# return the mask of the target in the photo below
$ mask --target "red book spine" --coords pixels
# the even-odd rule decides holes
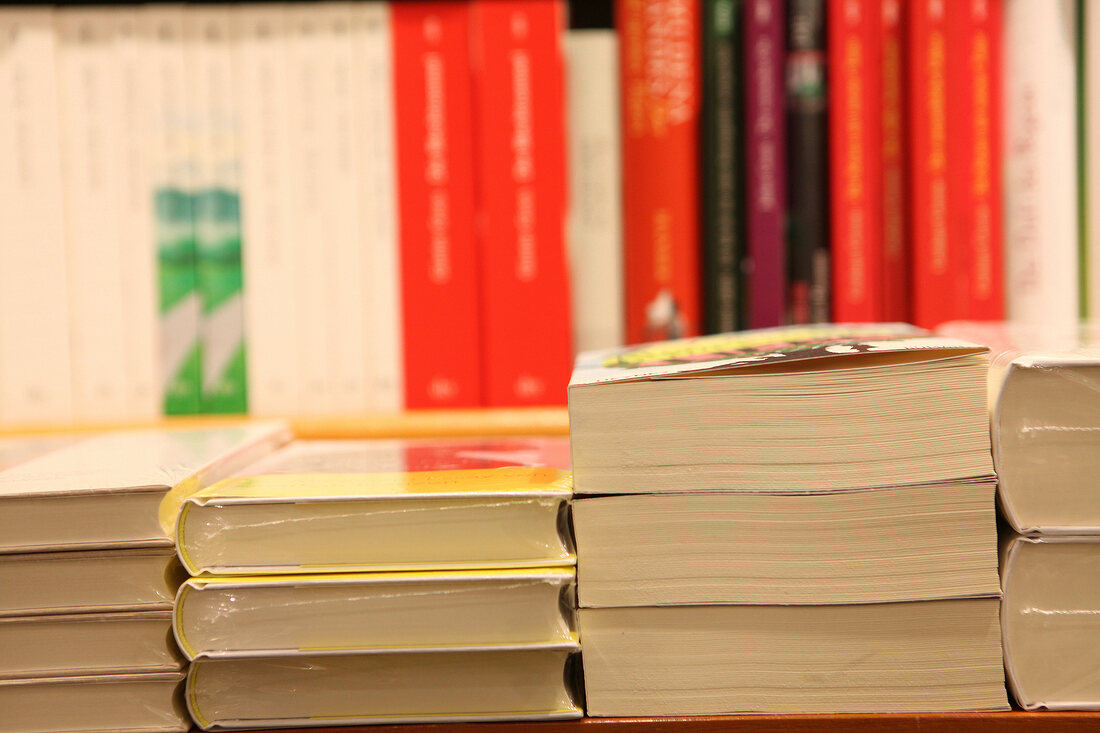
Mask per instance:
[[[406,407],[412,408],[481,406],[480,332],[474,222],[471,82],[469,72],[468,12],[466,3],[445,1],[428,3],[392,3],[394,97],[401,256]]]
[[[971,320],[1001,320],[1004,316],[1001,180],[1001,70],[1002,4],[1000,0],[967,0],[963,5],[964,44],[958,66],[969,80],[969,97],[960,126],[965,128],[964,170],[964,194],[961,198],[961,242],[965,243],[968,257],[962,317]]]
[[[478,181],[478,206],[484,357],[483,392],[488,406],[508,406],[565,404],[572,357],[564,233],[566,202],[564,76],[561,41],[564,30],[564,9],[559,0],[479,0],[471,5]]]
[[[949,218],[947,109],[948,87],[946,1],[942,0],[911,0],[908,13],[909,67],[908,74],[911,103],[909,107],[909,138],[910,226],[913,262],[912,280],[914,321],[918,326],[932,328],[956,316],[956,296],[952,279],[960,275],[953,271],[952,235]],[[952,77],[965,75],[957,71]]]
[[[623,188],[626,310],[626,339],[632,343],[698,335],[701,327],[700,230],[699,122],[701,87],[701,20],[698,0],[616,0],[616,25],[620,32],[620,55],[623,126]]]
[[[883,268],[882,277],[883,303],[882,320],[889,322],[908,322],[912,318],[910,296],[910,263],[906,221],[905,140],[905,120],[904,9],[902,0],[881,0],[880,9],[881,66],[880,75],[882,108],[881,127],[882,172],[881,177],[881,225],[883,248]]]
[[[833,318],[838,322],[875,322],[884,320],[883,284],[882,187],[882,149],[880,135],[883,109],[881,100],[880,69],[879,1],[874,0],[843,0],[828,5],[828,65],[832,72],[829,111],[833,270]]]

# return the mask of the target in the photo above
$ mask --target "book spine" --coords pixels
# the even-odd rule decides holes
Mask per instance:
[[[623,188],[626,314],[626,340],[632,343],[693,336],[700,332],[701,288],[699,265],[700,222],[698,161],[700,95],[700,7],[695,0],[616,0],[616,23],[620,31],[620,62],[623,126]],[[781,98],[774,101],[777,113],[781,110]]]
[[[564,6],[557,0],[475,0],[471,7],[471,53],[475,86],[474,120],[476,133],[483,337],[483,394],[487,407],[565,404],[572,359],[564,232],[566,211],[564,72],[560,42],[564,31]]]
[[[299,412],[298,345],[297,310],[295,306],[297,267],[294,254],[297,244],[290,236],[290,210],[286,204],[289,188],[288,174],[291,139],[289,134],[287,92],[289,30],[283,8],[276,6],[244,5],[237,11],[241,38],[239,58],[241,118],[242,234],[245,245],[243,253],[245,312],[249,357],[246,362],[250,414],[262,416],[286,416]]]
[[[186,102],[186,63],[183,35],[183,14],[181,8],[168,6],[148,6],[140,10],[143,32],[151,47],[147,81],[154,132],[151,138],[153,168],[152,179],[155,219],[154,234],[157,255],[160,322],[161,370],[165,414],[192,414],[198,412],[200,403],[201,344],[199,337],[201,302],[197,288],[196,253],[192,214],[191,184],[194,173],[189,130],[192,124]]]
[[[569,30],[566,40],[569,136],[569,235],[574,345],[578,351],[616,347],[624,344],[623,254],[619,104],[618,37],[613,29],[586,28]]]
[[[958,160],[963,167],[960,183],[959,209],[956,214],[961,230],[958,235],[959,249],[963,251],[968,277],[961,279],[965,292],[960,315],[967,320],[1001,320],[1004,315],[1002,248],[1001,113],[1001,62],[1002,0],[968,0],[951,8],[952,14],[961,12],[959,62],[964,72],[952,75],[963,79],[964,113],[957,125],[960,139]]]
[[[117,421],[129,419],[125,348],[123,333],[122,262],[119,218],[120,166],[115,152],[121,143],[118,135],[121,125],[120,79],[112,62],[112,23],[102,10],[70,9],[56,14],[59,106],[64,183],[64,202],[72,339],[74,413],[77,421]]]
[[[239,184],[240,168],[238,156],[239,112],[230,45],[232,33],[229,12],[215,8],[188,10],[192,51],[192,101],[196,112],[196,178],[193,203],[198,285],[203,307],[200,330],[202,342],[201,411],[205,413],[243,413],[247,409]]]
[[[873,0],[845,0],[830,6],[829,41],[831,84],[829,101],[832,198],[831,228],[833,248],[833,313],[838,322],[870,323],[884,320],[885,314],[883,291],[884,269],[883,231],[880,225],[882,205],[880,174],[883,166],[879,141],[883,112],[878,93],[879,58],[879,4]]]
[[[909,322],[911,315],[909,242],[908,238],[906,168],[905,162],[906,112],[905,53],[904,49],[905,21],[904,3],[900,0],[882,0],[880,7],[878,36],[881,40],[881,63],[878,77],[881,91],[881,205],[880,228],[883,251],[881,320],[887,322]]]
[[[1005,181],[1005,263],[1008,319],[1036,327],[1046,340],[1075,338],[1078,308],[1076,179],[1071,174],[1077,164],[1075,94],[1075,9],[1073,0],[1009,0],[1005,5],[1006,88]]]
[[[739,177],[742,169],[740,135],[740,64],[737,54],[740,31],[740,0],[703,0],[702,129],[701,163],[703,171],[704,231],[704,322],[707,333],[722,333],[738,330],[741,326],[741,287],[740,276],[743,242],[741,181]]]
[[[5,232],[0,238],[0,350],[0,422],[13,425],[61,425],[71,422],[73,414],[71,361],[64,223],[62,177],[53,13],[50,9],[6,8],[0,10],[0,127],[0,169],[0,216]],[[33,240],[35,247],[21,246]]]
[[[404,405],[401,329],[402,319],[395,190],[397,185],[393,150],[395,145],[391,27],[389,3],[353,3],[352,10],[352,27],[354,78],[352,97],[355,130],[360,131],[354,136],[355,158],[360,164],[360,186],[363,235],[371,245],[364,248],[365,342],[369,356],[367,366],[369,410],[385,412],[399,411]]]
[[[745,0],[744,9],[746,185],[746,253],[748,325],[753,328],[776,326],[785,322],[787,267],[785,220],[787,209],[786,168],[786,137],[784,103],[784,4],[778,0]]]
[[[932,328],[956,316],[958,303],[955,285],[957,277],[953,268],[958,264],[949,220],[948,163],[949,156],[947,112],[948,89],[946,4],[941,0],[911,0],[909,7],[909,88],[913,97],[909,112],[910,223],[913,252],[913,317],[918,326]]]
[[[1084,44],[1082,70],[1084,77],[1082,100],[1082,120],[1079,127],[1083,132],[1083,152],[1085,192],[1084,220],[1085,228],[1084,246],[1082,250],[1083,270],[1086,285],[1083,299],[1085,303],[1085,317],[1092,322],[1100,323],[1100,222],[1097,218],[1100,214],[1100,134],[1095,132],[1100,124],[1100,9],[1088,3],[1081,3],[1083,17],[1081,34]]]
[[[404,332],[405,406],[409,408],[472,407],[481,405],[481,339],[477,304],[478,280],[474,223],[471,78],[469,74],[468,7],[464,2],[445,1],[429,3],[396,3],[391,6],[393,41],[398,186],[401,241],[401,293]]]
[[[829,187],[828,174],[828,113],[826,101],[826,8],[824,0],[791,0],[788,11],[787,81],[789,194],[790,210],[789,223],[788,321],[792,323],[828,322],[830,318]]]
[[[114,23],[115,50],[121,85],[121,117],[119,161],[122,172],[120,187],[119,241],[122,252],[122,294],[126,325],[124,329],[129,407],[127,412],[134,420],[151,420],[161,413],[161,397],[159,384],[156,283],[156,259],[153,247],[153,213],[149,204],[150,176],[149,158],[151,153],[149,115],[150,98],[146,94],[143,70],[149,59],[150,43],[140,32],[137,12],[132,9],[117,9],[110,14]]]

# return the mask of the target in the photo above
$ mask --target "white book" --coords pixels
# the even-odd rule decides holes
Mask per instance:
[[[119,218],[122,271],[122,295],[125,318],[125,329],[128,413],[133,420],[150,420],[161,414],[161,390],[159,384],[159,337],[157,319],[157,272],[154,246],[154,213],[151,198],[151,101],[146,94],[145,71],[150,45],[148,37],[141,33],[137,12],[129,7],[111,10],[114,27],[113,60],[120,78],[121,98],[118,159],[120,167]]]
[[[404,406],[401,283],[394,152],[396,146],[392,81],[392,37],[389,4],[381,2],[353,4],[352,19],[354,79],[353,98],[355,121],[355,157],[361,172],[360,209],[362,213],[365,290],[363,309],[365,317],[369,409],[386,412],[398,411]]]
[[[51,11],[47,9],[7,8],[0,10],[0,110],[0,160],[10,162],[0,166],[0,216],[5,232],[0,239],[0,415],[0,422],[11,424],[65,424],[73,418],[68,304],[62,195],[54,37]]]
[[[1084,103],[1085,144],[1087,148],[1082,159],[1085,170],[1088,219],[1086,238],[1084,242],[1087,270],[1085,274],[1087,311],[1083,315],[1093,322],[1100,323],[1100,7],[1095,3],[1084,2],[1082,6],[1084,24],[1083,35],[1085,40],[1083,72],[1085,76]]]
[[[1078,318],[1078,246],[1076,110],[1075,7],[1073,0],[1008,0],[1005,4],[1005,193],[1005,248],[1007,309],[1010,320],[1041,326],[1053,338],[1064,338],[1074,331]]]
[[[321,77],[326,68],[325,55],[332,38],[324,31],[315,5],[287,5],[290,30],[288,81],[288,103],[291,146],[287,178],[290,187],[286,202],[292,217],[287,229],[291,239],[295,262],[294,299],[297,311],[299,379],[301,391],[297,414],[327,414],[333,412],[331,376],[332,354],[328,323],[332,315],[332,226],[326,217],[330,210],[323,198],[325,167],[322,159],[326,124],[320,108],[328,86]]]
[[[121,144],[121,78],[112,62],[112,21],[110,15],[100,10],[69,9],[54,16],[57,35],[58,87],[64,192],[64,202],[72,344],[74,404],[75,418],[82,422],[126,420],[128,416],[126,342],[121,325],[124,317],[120,213],[121,169],[116,151]]]
[[[243,249],[245,313],[250,355],[247,366],[250,413],[261,416],[293,415],[299,411],[298,333],[296,300],[298,271],[296,258],[299,245],[290,228],[293,212],[289,205],[291,140],[288,119],[289,30],[283,5],[245,5],[236,11],[240,42],[238,50],[239,59],[241,116],[242,232],[247,246]]]
[[[578,352],[622,346],[624,335],[623,256],[621,193],[618,38],[613,29],[575,29],[566,33],[565,50],[570,135],[569,140],[570,202],[568,223],[570,268],[574,322],[574,344]]]
[[[317,101],[320,127],[319,199],[330,234],[331,257],[326,262],[331,290],[327,320],[331,353],[329,368],[332,413],[360,414],[368,409],[367,358],[367,304],[365,298],[365,252],[368,246],[363,236],[363,213],[360,209],[360,165],[355,155],[356,139],[369,133],[356,125],[352,98],[354,90],[362,86],[362,81],[354,75],[352,40],[352,3],[331,2],[314,5],[320,25],[322,72],[319,76]]]

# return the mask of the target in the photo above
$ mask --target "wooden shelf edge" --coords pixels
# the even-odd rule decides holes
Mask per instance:
[[[537,408],[493,408],[450,410],[414,410],[389,414],[378,413],[352,417],[285,417],[297,437],[309,439],[480,437],[489,436],[568,436],[568,415],[565,407],[541,407]],[[238,415],[217,416],[203,415],[199,416],[175,416],[147,422],[126,422],[68,425],[7,426],[0,428],[0,436],[26,436],[56,434],[84,434],[121,430],[155,428],[181,429],[229,426],[247,420],[267,419]]]
[[[806,715],[784,715],[762,714],[689,717],[590,718],[573,721],[480,723],[359,726],[312,729],[349,733],[675,733],[698,731],[706,733],[880,733],[892,732],[947,733],[1030,733],[1037,730],[1059,733],[1081,733],[1100,730],[1100,712],[1028,712],[1014,711],[993,713],[860,714]],[[306,728],[280,729],[276,733],[302,733]]]

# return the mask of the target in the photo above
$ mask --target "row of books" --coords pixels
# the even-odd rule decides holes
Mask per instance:
[[[950,320],[1028,320],[1070,333],[1080,319],[1098,317],[1100,237],[1086,213],[1095,207],[1096,145],[1088,131],[1094,125],[1100,58],[1092,41],[1100,14],[1086,2],[1030,0],[703,0],[619,1],[614,21],[620,44],[620,81],[626,343],[806,322],[911,322],[928,329]]]
[[[563,38],[566,8],[558,0],[470,1],[18,7],[0,9],[0,151],[11,164],[0,168],[0,216],[6,224],[0,248],[0,424],[55,424],[146,420],[163,413],[346,414],[419,408],[563,404],[572,355],[565,253],[566,173]]]

